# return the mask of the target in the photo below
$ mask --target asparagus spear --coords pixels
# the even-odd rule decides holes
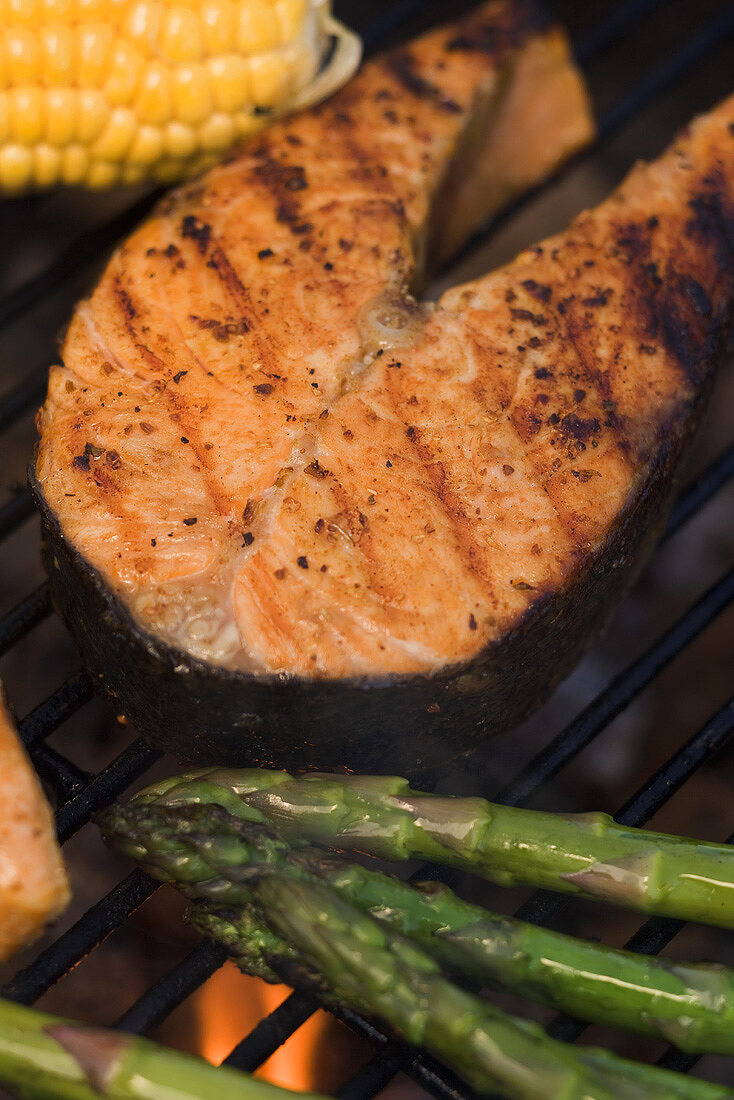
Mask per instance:
[[[214,1067],[201,1059],[165,1048],[147,1040],[123,1033],[88,1027],[0,999],[0,1084],[12,1089],[13,1095],[25,1100],[121,1100],[230,1100],[293,1100],[296,1094],[250,1077],[227,1067]],[[317,1096],[299,1093],[298,1100],[318,1100]]]
[[[310,774],[298,779],[280,771],[210,769],[163,781],[136,795],[136,804],[181,805],[191,803],[218,803],[244,819],[272,822],[291,841],[309,840],[332,847],[357,850],[388,860],[426,859],[475,873],[503,886],[528,885],[602,900],[652,914],[734,928],[734,849],[727,846],[621,826],[605,813],[561,815],[494,804],[481,799],[433,796],[412,790],[406,780],[394,777],[329,776]]]
[[[268,958],[288,951],[252,914],[252,881],[266,870],[294,880],[326,883],[357,909],[374,915],[417,943],[448,969],[491,985],[508,988],[582,1018],[664,1038],[691,1052],[734,1053],[734,973],[724,967],[681,963],[650,958],[589,943],[490,912],[460,900],[448,888],[431,884],[417,890],[398,880],[306,846],[293,849],[269,829],[236,818],[217,805],[179,806],[138,805],[134,803],[106,810],[99,818],[108,839],[139,860],[150,873],[178,884],[187,895],[229,908],[248,907],[242,918],[261,933],[248,932],[248,969],[274,981]],[[220,919],[215,936],[236,956],[241,933]],[[200,910],[196,922],[200,927],[207,918]]]
[[[509,1100],[668,1100],[732,1100],[732,1091],[655,1067],[641,1065],[593,1048],[578,1048],[550,1039],[539,1026],[510,1016],[449,983],[441,974],[438,965],[416,946],[367,915],[360,913],[323,884],[286,878],[266,871],[252,882],[253,897],[274,933],[288,944],[286,957],[271,956],[272,965],[289,984],[314,989],[314,970],[323,976],[315,984],[329,1004],[342,1002],[369,1016],[379,1017],[404,1039],[437,1055],[480,1092],[499,1092]],[[259,940],[260,930],[252,925],[252,909],[244,920],[225,921],[229,932],[238,934],[240,966],[248,970],[248,937],[253,930]],[[209,916],[209,928],[216,928],[217,914]]]

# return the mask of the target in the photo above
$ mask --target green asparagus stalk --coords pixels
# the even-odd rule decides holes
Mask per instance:
[[[235,815],[253,821],[268,821],[293,843],[308,840],[334,848],[356,850],[388,860],[424,859],[470,871],[504,886],[529,885],[605,901],[649,913],[734,929],[734,851],[733,847],[621,826],[604,813],[561,815],[494,804],[481,799],[434,796],[412,790],[406,780],[397,777],[307,775],[298,779],[280,771],[210,769],[163,781],[136,795],[135,803],[166,805],[218,802]]]
[[[201,1059],[165,1048],[147,1040],[123,1033],[89,1027],[0,999],[0,1084],[9,1088],[22,1100],[130,1100],[252,1100],[294,1100],[295,1094],[226,1067],[214,1067]],[[313,1095],[298,1093],[298,1100],[319,1100]]]
[[[265,872],[252,883],[254,899],[274,933],[290,946],[284,959],[273,955],[273,964],[289,984],[314,989],[313,972],[322,975],[316,989],[328,988],[327,1003],[344,1003],[366,1015],[379,1018],[406,1041],[420,1046],[442,1059],[479,1092],[499,1092],[509,1100],[668,1100],[732,1100],[732,1091],[655,1067],[638,1064],[593,1048],[578,1048],[550,1039],[539,1026],[510,1016],[451,984],[441,973],[437,963],[416,946],[367,915],[360,913],[321,883],[300,881]],[[227,922],[229,930],[239,934],[239,963],[247,970],[247,939],[251,927],[249,915],[244,922]],[[208,923],[215,928],[216,915]]]
[[[499,916],[458,899],[447,887],[432,884],[416,889],[396,879],[307,846],[292,848],[268,828],[238,819],[216,805],[163,806],[131,804],[106,810],[100,819],[107,838],[134,857],[152,874],[179,885],[185,893],[219,907],[252,909],[252,881],[266,870],[294,880],[325,883],[359,910],[373,915],[417,943],[446,969],[496,987],[507,988],[582,1018],[663,1038],[690,1052],[734,1053],[734,972],[712,964],[689,964],[651,958],[579,940],[511,918]],[[268,957],[287,954],[287,948],[249,912],[241,915],[260,934],[248,933],[248,970],[273,981]],[[240,934],[219,921],[216,937],[236,956]],[[201,927],[207,913],[199,908],[194,920]]]

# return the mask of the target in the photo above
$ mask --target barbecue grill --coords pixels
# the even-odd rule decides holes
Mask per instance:
[[[447,283],[490,268],[536,237],[560,228],[579,205],[596,203],[636,156],[657,154],[680,124],[734,88],[734,4],[727,0],[616,0],[592,5],[556,0],[552,8],[571,30],[577,56],[589,79],[600,125],[599,140],[557,176],[472,240],[446,276]],[[618,733],[609,726],[670,666],[695,668],[688,657],[714,622],[720,671],[704,700],[689,677],[666,678],[670,711],[682,715],[673,732],[684,730],[682,744],[666,741],[671,754],[643,783],[621,776],[622,788],[640,784],[615,815],[624,824],[644,825],[722,749],[734,732],[734,698],[720,705],[734,673],[732,634],[723,631],[723,614],[734,602],[734,569],[730,568],[688,606],[663,610],[663,631],[651,638],[657,619],[643,599],[637,618],[623,608],[611,630],[617,660],[601,665],[607,681],[600,690],[578,689],[584,705],[552,736],[553,723],[576,702],[567,690],[514,736],[481,748],[452,778],[449,789],[523,806],[540,794],[553,807],[562,777],[581,773],[575,759]],[[66,198],[52,195],[2,204],[0,220],[7,245],[0,308],[0,349],[6,373],[15,358],[18,374],[0,400],[0,428],[6,441],[30,460],[31,415],[45,392],[46,365],[54,354],[50,338],[110,247],[150,209],[156,195],[140,193],[85,201],[77,219],[59,224]],[[56,803],[59,838],[65,843],[89,821],[91,814],[121,795],[159,761],[162,755],[140,739],[127,738],[127,746],[103,769],[91,774],[46,740],[72,716],[79,745],[102,721],[90,708],[93,692],[89,674],[79,669],[20,721],[21,736]],[[2,990],[4,996],[26,1004],[34,1002],[131,917],[159,885],[135,870],[23,967]],[[702,540],[685,542],[704,509],[719,506],[718,545],[732,549],[732,510],[721,506],[734,486],[734,444],[711,456],[704,443],[702,469],[680,492],[656,558],[645,574],[647,586],[655,584],[656,570],[669,569],[676,544],[686,556],[700,552]],[[439,1064],[392,1041],[368,1022],[345,1010],[337,1016],[372,1046],[373,1055],[337,1092],[343,1100],[368,1100],[402,1072],[439,1100],[460,1100],[472,1093]],[[34,666],[34,636],[52,613],[47,587],[43,584],[12,608],[9,587],[1,593],[0,656],[11,704],[21,705],[30,684],[43,684],[48,672]],[[225,962],[224,950],[203,941],[131,1005],[116,1026],[148,1034]],[[339,15],[362,33],[368,54],[445,16],[443,5],[422,0],[353,0],[336,5]],[[317,1009],[313,998],[294,992],[233,1049],[226,1062],[252,1072]],[[6,552],[38,553],[34,506],[27,489],[16,487],[0,506],[0,539]],[[518,912],[524,919],[593,934],[598,911],[541,891],[525,899]],[[681,922],[652,918],[634,932],[626,946],[641,953],[658,953],[682,930]],[[557,1016],[548,1026],[553,1036],[574,1041],[585,1029],[577,1020]],[[73,668],[73,647],[57,625],[56,665]],[[670,1049],[658,1058],[662,1064],[685,1072],[698,1060]],[[499,791],[494,756],[504,755],[519,766]],[[705,1066],[709,1075],[734,1085],[734,1074],[713,1060]],[[596,194],[587,191],[599,165],[607,172]],[[719,408],[733,381],[723,367]],[[92,211],[96,223],[72,239]],[[694,729],[702,707],[711,715],[701,727]],[[639,644],[619,635],[639,631]],[[695,560],[687,562],[689,577],[699,569]]]

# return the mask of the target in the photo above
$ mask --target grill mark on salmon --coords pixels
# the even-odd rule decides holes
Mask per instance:
[[[486,212],[543,175],[591,134],[585,98],[558,31],[534,19],[530,5],[502,2],[371,65],[330,103],[276,125],[198,183],[177,191],[115,256],[97,289],[72,322],[42,416],[37,476],[46,511],[53,589],[84,650],[147,732],[156,734],[145,704],[155,683],[166,683],[176,728],[158,736],[186,751],[236,761],[238,730],[246,729],[267,760],[269,738],[293,761],[367,766],[367,742],[355,734],[353,756],[337,757],[345,724],[377,731],[381,712],[402,731],[482,732],[517,722],[568,671],[638,567],[663,521],[679,456],[698,421],[731,313],[734,248],[734,100],[692,125],[656,164],[637,167],[609,201],[494,274],[449,291],[430,309],[414,300],[432,264],[456,247]],[[108,653],[104,631],[89,620],[89,606],[120,627],[130,646],[119,659],[98,657],[89,639]],[[116,469],[85,453],[86,443],[120,455]]]

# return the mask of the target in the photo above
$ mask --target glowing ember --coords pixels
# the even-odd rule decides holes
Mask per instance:
[[[283,985],[274,986],[242,974],[232,963],[227,963],[201,987],[196,997],[197,1030],[199,1035],[198,1052],[211,1063],[220,1064],[246,1035],[290,994],[290,989]],[[328,1019],[324,1012],[319,1011],[295,1032],[258,1070],[256,1076],[284,1087],[304,1091],[317,1089],[319,1084],[315,1076],[318,1059],[314,1057]]]

